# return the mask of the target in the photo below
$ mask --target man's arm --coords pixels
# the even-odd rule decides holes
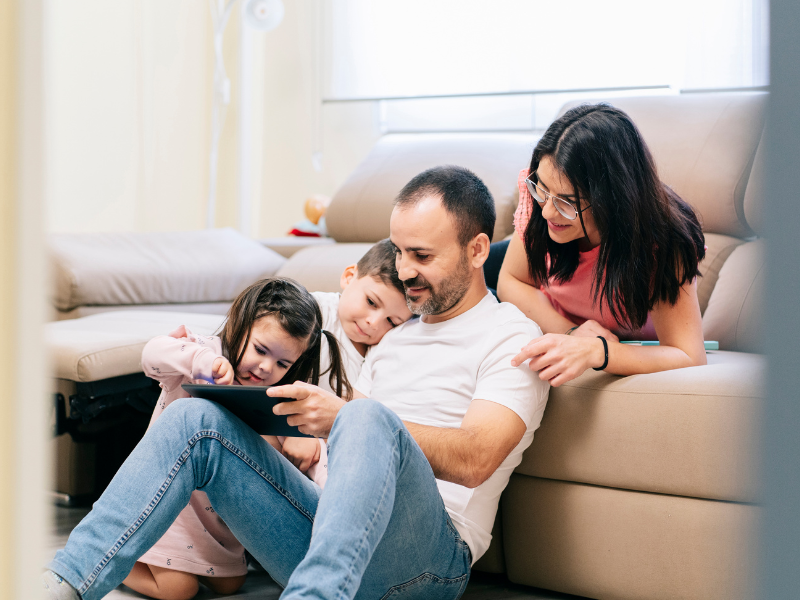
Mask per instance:
[[[489,478],[521,440],[526,430],[525,424],[519,416],[509,408],[490,401],[476,399],[472,401],[459,428],[445,428],[425,425],[404,421],[406,427],[424,452],[437,478],[471,488],[476,487]],[[354,390],[354,398],[366,398],[360,391]]]
[[[526,430],[526,425],[520,417],[510,409],[494,402],[476,399],[472,401],[459,428],[444,428],[405,422],[406,427],[424,452],[437,478],[471,488],[477,487],[489,478],[521,440]]]

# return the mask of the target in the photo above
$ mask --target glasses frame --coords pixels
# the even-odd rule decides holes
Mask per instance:
[[[582,208],[576,207],[574,203],[570,201],[553,194],[539,186],[537,181],[535,181],[531,178],[536,177],[536,171],[525,179],[526,187],[533,198],[542,209],[550,198],[556,210],[565,218],[572,221],[576,219],[586,210],[591,207],[590,203]],[[567,212],[568,210],[575,213]]]

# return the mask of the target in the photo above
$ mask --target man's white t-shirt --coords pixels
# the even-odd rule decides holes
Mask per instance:
[[[492,294],[488,294],[475,307],[457,317],[440,323],[428,324],[419,319],[412,320],[387,333],[383,341],[369,352],[355,387],[358,391],[390,408],[403,420],[429,426],[459,428],[472,400],[477,399],[491,401],[509,408],[521,418],[526,426],[526,432],[519,443],[490,478],[476,488],[470,489],[454,483],[436,480],[446,508],[462,539],[469,545],[474,563],[485,552],[489,545],[500,496],[540,423],[548,397],[549,385],[528,368],[527,362],[518,367],[511,367],[511,359],[532,339],[542,334],[540,328],[512,304],[498,302]]]
[[[316,292],[311,294],[317,301],[321,310],[323,321],[323,328],[333,334],[339,342],[342,359],[349,382],[354,387],[364,363],[364,359],[347,336],[341,324],[338,314],[338,309],[340,298],[340,293]],[[330,368],[330,353],[327,338],[323,335],[320,358],[320,373],[326,374],[320,376],[319,387],[335,394],[329,383],[329,373],[324,373]]]

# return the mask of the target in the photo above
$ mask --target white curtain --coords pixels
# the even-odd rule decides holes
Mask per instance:
[[[766,0],[677,0],[670,2],[650,2],[639,0],[545,0],[406,0],[397,3],[386,0],[323,0],[326,19],[325,35],[326,60],[324,95],[330,98],[374,97],[627,86],[669,85],[675,88],[743,87],[766,84]]]

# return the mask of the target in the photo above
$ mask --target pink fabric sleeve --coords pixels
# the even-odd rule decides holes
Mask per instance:
[[[525,179],[529,176],[529,169],[521,169],[518,178],[519,200],[518,206],[514,214],[514,227],[521,240],[524,241],[524,234],[531,216],[533,207],[533,200],[529,192],[525,183]]]
[[[318,439],[320,446],[320,457],[319,461],[310,467],[306,474],[310,478],[321,487],[324,488],[328,473],[328,463],[326,442],[322,439]]]
[[[195,336],[184,325],[169,334],[155,337],[147,343],[142,353],[142,368],[146,375],[160,382],[165,390],[169,392],[187,380],[202,379],[213,382],[212,371],[214,361],[220,356],[203,336]]]

